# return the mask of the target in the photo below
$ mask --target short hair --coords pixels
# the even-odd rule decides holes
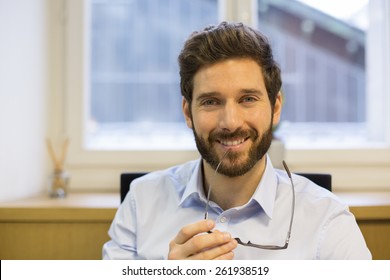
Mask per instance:
[[[277,95],[281,88],[282,83],[281,78],[280,69],[273,57],[272,50],[267,38],[261,33],[242,23],[234,23],[222,22],[218,25],[212,25],[207,27],[200,31],[194,31],[186,41],[178,59],[180,71],[180,81],[181,93],[191,105],[192,101],[193,81],[195,75],[200,68],[228,59],[235,58],[249,58],[254,60],[261,67],[267,92],[272,108],[274,107]]]

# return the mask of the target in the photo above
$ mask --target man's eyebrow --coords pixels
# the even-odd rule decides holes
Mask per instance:
[[[239,93],[244,94],[253,94],[264,95],[264,94],[261,90],[253,88],[245,88],[239,91],[241,92]]]
[[[205,92],[200,94],[196,99],[198,101],[209,98],[221,96],[221,93],[220,93],[216,91],[213,91],[209,92]],[[260,96],[262,96],[265,94],[261,90],[253,88],[244,88],[239,91],[239,93],[243,95],[248,94],[256,94]]]
[[[213,91],[211,92],[205,92],[200,94],[200,95],[195,99],[199,101],[200,100],[207,98],[213,97],[220,96],[220,93],[216,92],[217,91]]]

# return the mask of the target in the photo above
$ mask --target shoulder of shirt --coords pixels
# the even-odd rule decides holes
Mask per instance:
[[[165,186],[169,184],[175,185],[177,187],[184,187],[188,182],[193,173],[195,168],[199,162],[199,160],[193,160],[182,164],[170,167],[166,169],[155,171],[151,171],[140,177],[136,179],[132,182],[130,187],[132,191],[139,188],[145,191],[153,191],[149,188],[158,188],[161,186]]]
[[[338,197],[330,191],[316,184],[310,180],[303,176],[292,173],[292,179],[294,183],[296,197],[304,201],[312,202],[318,204],[325,204],[333,208],[336,208],[341,211],[348,210],[348,206]],[[276,172],[278,179],[279,184],[287,184],[291,186],[290,180],[285,171],[280,170],[276,169]]]

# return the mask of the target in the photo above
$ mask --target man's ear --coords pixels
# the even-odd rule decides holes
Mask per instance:
[[[187,126],[191,129],[193,129],[192,120],[191,110],[190,106],[191,106],[187,99],[184,96],[182,99],[182,107],[183,115],[184,115]]]
[[[279,91],[277,95],[276,100],[274,107],[273,118],[273,125],[274,127],[278,125],[280,121],[281,113],[282,111],[283,97],[282,93]]]

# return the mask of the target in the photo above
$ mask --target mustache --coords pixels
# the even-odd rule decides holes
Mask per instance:
[[[209,142],[212,143],[216,141],[237,139],[241,138],[248,139],[248,138],[254,140],[258,138],[258,133],[256,130],[252,129],[239,129],[233,132],[223,131],[216,131],[211,133],[209,137]]]

